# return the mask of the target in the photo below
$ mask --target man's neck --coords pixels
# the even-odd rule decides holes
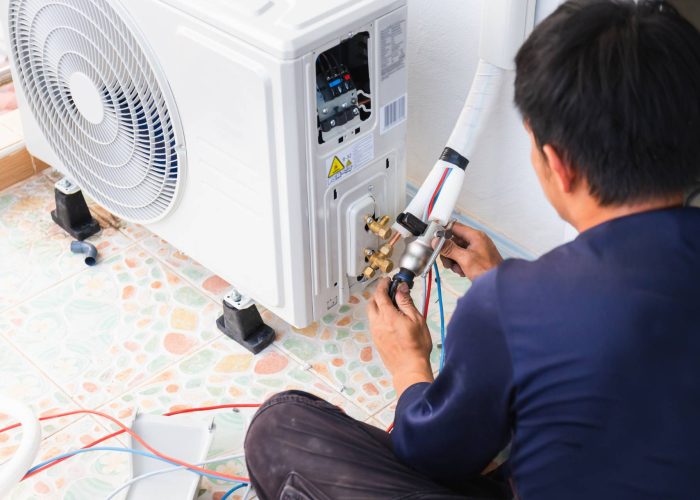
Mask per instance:
[[[683,195],[678,195],[673,197],[634,204],[605,207],[598,205],[596,201],[591,199],[586,208],[579,213],[571,223],[579,232],[583,232],[587,230],[611,220],[643,212],[683,206],[684,199]]]

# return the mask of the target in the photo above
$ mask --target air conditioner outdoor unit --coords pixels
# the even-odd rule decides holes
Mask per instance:
[[[367,216],[396,215],[405,206],[406,30],[406,0],[0,0],[29,152],[63,172],[102,206],[126,220],[141,223],[233,284],[242,292],[295,326],[305,326],[364,287],[365,249],[377,249],[381,240],[366,228]]]

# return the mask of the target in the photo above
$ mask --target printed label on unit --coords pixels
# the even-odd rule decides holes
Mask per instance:
[[[339,152],[325,161],[325,165],[327,176],[328,186],[336,183],[346,176],[361,169],[371,162],[374,158],[374,136],[370,134],[356,142],[344,150]]]
[[[404,68],[406,64],[406,38],[405,19],[398,22],[387,27],[380,32],[381,68],[381,76],[382,82],[398,71]]]
[[[332,178],[346,168],[344,163],[340,160],[338,156],[334,156],[328,175],[328,179]],[[352,166],[349,161],[348,167]]]
[[[393,128],[405,121],[407,117],[407,95],[406,94],[382,107],[380,113],[380,134],[384,134]]]

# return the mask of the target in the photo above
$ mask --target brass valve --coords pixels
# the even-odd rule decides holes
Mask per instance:
[[[368,280],[373,279],[376,275],[376,271],[374,268],[367,266],[363,272],[364,279]]]
[[[392,235],[392,231],[390,227],[391,218],[388,216],[384,216],[377,220],[372,216],[366,216],[366,223],[369,230],[370,231],[377,236],[382,239],[389,239]]]
[[[378,252],[366,248],[364,252],[369,265],[363,272],[363,276],[367,279],[371,279],[376,276],[376,271],[381,271],[384,273],[388,273],[392,271],[394,266],[393,262],[389,258],[392,250],[387,244]],[[385,255],[388,250],[389,255]]]
[[[392,245],[387,243],[387,244],[382,245],[379,250],[379,253],[383,256],[387,258],[389,258],[392,256],[394,248]]]

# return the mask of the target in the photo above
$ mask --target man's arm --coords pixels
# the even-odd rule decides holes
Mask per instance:
[[[398,398],[408,387],[420,382],[433,382],[433,375],[429,359],[432,348],[432,339],[425,320],[413,303],[406,284],[402,283],[397,290],[396,299],[398,309],[393,304],[388,292],[389,279],[380,280],[373,298],[368,305],[368,315],[373,341],[387,369],[391,374],[394,387]]]
[[[434,382],[416,383],[404,391],[399,400],[392,437],[395,453],[407,464],[432,478],[449,483],[457,483],[467,476],[478,475],[507,443],[510,438],[510,395],[512,387],[512,368],[510,356],[499,322],[496,288],[496,271],[492,271],[477,280],[465,297],[460,300],[450,324],[446,344],[446,360],[444,368]]]

